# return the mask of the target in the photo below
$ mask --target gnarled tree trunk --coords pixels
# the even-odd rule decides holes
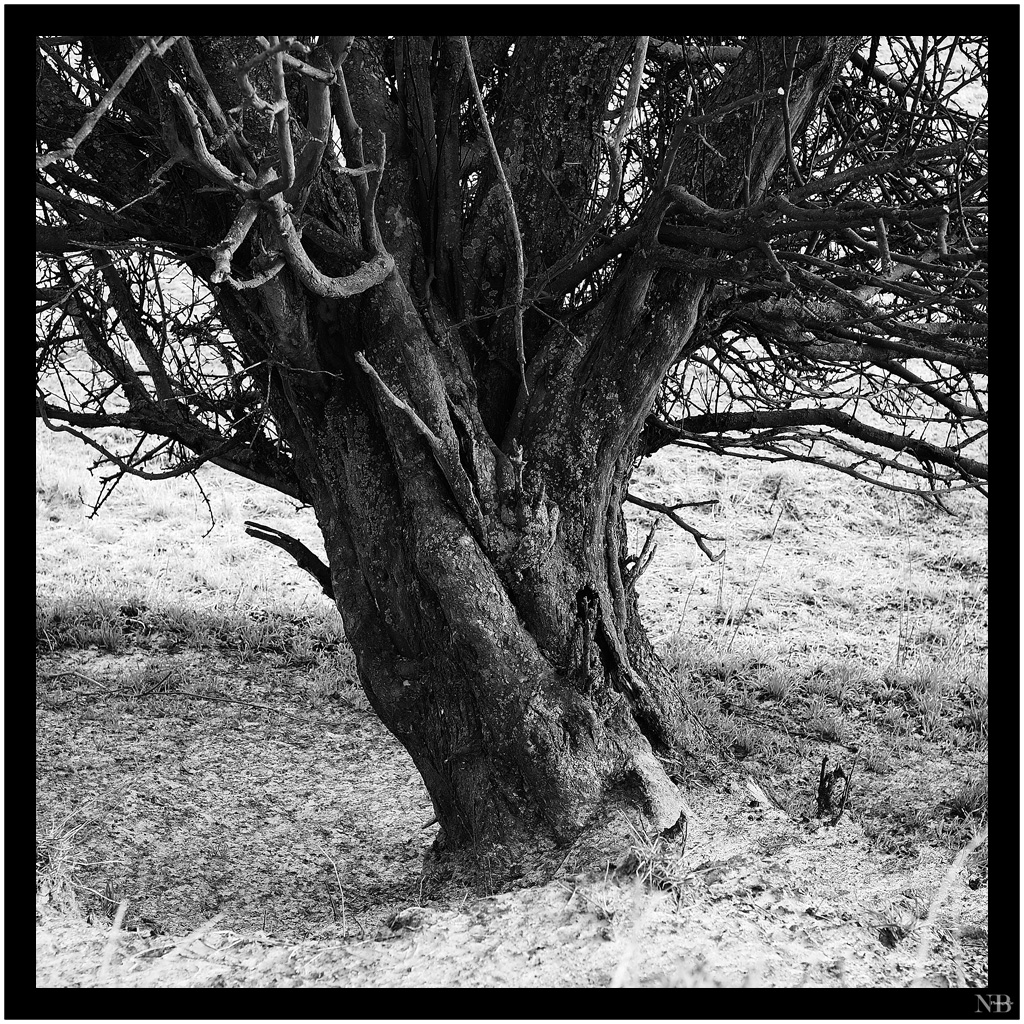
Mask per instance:
[[[638,616],[622,511],[623,492],[632,465],[639,424],[623,435],[618,403],[611,399],[605,414],[608,438],[603,445],[570,406],[557,402],[542,435],[558,457],[535,465],[515,441],[506,455],[484,427],[472,396],[473,380],[435,320],[435,334],[396,274],[351,307],[309,310],[322,344],[350,346],[337,353],[338,370],[326,383],[316,375],[282,372],[277,380],[277,411],[325,539],[335,595],[369,700],[384,723],[406,746],[426,783],[446,840],[455,846],[570,839],[616,794],[641,807],[652,830],[675,825],[684,804],[651,748],[666,752],[680,735],[682,700],[652,652]]]
[[[567,331],[551,323],[558,307],[525,316],[526,388],[519,386],[511,312],[489,317],[466,341],[442,295],[464,314],[492,308],[512,271],[512,244],[495,172],[484,162],[476,212],[461,236],[467,259],[453,259],[443,191],[459,139],[441,135],[438,110],[462,73],[454,47],[435,49],[432,85],[419,44],[408,44],[404,118],[395,111],[395,135],[377,206],[386,243],[400,270],[360,297],[335,303],[297,294],[277,304],[289,317],[304,301],[313,361],[338,375],[325,378],[281,371],[277,409],[325,538],[337,598],[369,701],[414,759],[431,795],[446,840],[456,847],[502,841],[571,840],[591,817],[616,800],[640,809],[653,831],[675,826],[685,805],[657,757],[677,744],[686,712],[678,686],[659,665],[640,621],[621,508],[643,425],[664,374],[685,349],[701,315],[706,279],[659,266],[657,233],[674,193],[650,213],[649,244],[632,252],[620,281]],[[509,114],[497,117],[496,141],[516,200],[530,276],[553,264],[571,231],[563,195],[594,176],[597,158],[592,120],[574,118],[574,104],[607,103],[630,40],[572,39],[531,43],[502,92]],[[735,203],[751,170],[754,201],[786,152],[778,124],[761,122],[762,138],[718,130],[719,180],[708,193],[724,205]],[[791,103],[791,118],[802,120],[853,40],[819,46]],[[358,119],[388,108],[387,87],[355,53],[346,67]],[[747,71],[735,68],[722,102],[744,95],[765,76],[751,54]],[[566,87],[559,93],[535,88],[545,69]],[[679,154],[674,181],[694,172],[694,155]],[[783,74],[782,43],[775,42],[773,75]],[[412,143],[433,133],[438,149]]]

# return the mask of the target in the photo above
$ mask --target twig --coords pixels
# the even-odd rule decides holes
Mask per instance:
[[[129,463],[97,442],[88,434],[65,423],[52,421],[48,415],[66,414],[66,410],[48,406],[41,397],[37,397],[37,408],[38,414],[48,428],[55,432],[66,432],[78,438],[98,452],[107,461],[117,466],[123,472],[144,479],[154,480],[171,478],[186,475],[205,463],[222,455],[241,445],[236,438],[230,438],[206,452],[184,461],[167,471],[146,471],[136,468],[146,460]],[[116,423],[131,428],[131,424],[122,419]]]
[[[550,876],[551,880],[555,877],[565,864],[578,843],[588,829],[585,826],[577,835],[570,844],[565,854]]]
[[[229,275],[224,278],[234,289],[239,290],[253,289],[266,283],[278,274],[286,265],[283,259],[277,258],[264,269],[258,271],[248,278],[238,279]]]
[[[306,721],[299,716],[294,715],[269,705],[216,696],[197,693],[193,691],[178,689],[157,695],[173,696],[178,695],[193,697],[217,702],[235,704],[256,709],[266,710],[300,722]]]
[[[493,163],[506,200],[510,230],[513,236],[515,261],[515,296],[514,333],[521,385],[525,396],[530,397],[526,379],[525,358],[523,335],[523,301],[525,274],[523,247],[512,192],[504,173],[502,165],[490,128],[474,69],[468,37],[462,36],[462,42],[469,82]]]
[[[345,905],[344,890],[341,880],[340,873],[336,862],[325,849],[324,854],[330,862],[334,871],[339,889],[339,896],[341,908],[343,935],[347,935],[347,922]],[[334,902],[331,898],[332,910],[334,909]],[[328,896],[332,896],[328,886]],[[335,920],[338,918],[335,912]]]
[[[635,561],[628,572],[625,582],[627,589],[633,589],[640,578],[649,567],[657,550],[657,546],[654,541],[658,523],[658,519],[654,518],[651,523],[650,528],[639,555],[635,556]]]
[[[104,688],[103,692],[110,695],[143,697],[148,696],[183,696],[223,703],[236,704],[247,707],[269,711],[300,722],[306,722],[304,719],[269,705],[199,693],[188,690],[178,689],[162,691],[150,690],[134,693],[123,688]]]
[[[948,893],[952,881],[962,868],[968,856],[981,846],[988,839],[988,826],[985,826],[958,854],[949,867],[929,907],[928,914],[922,923],[915,962],[915,975],[920,979],[923,975],[924,962],[928,950],[931,932],[933,928],[935,918]]]
[[[828,755],[824,755],[820,771],[817,795],[817,804],[816,813],[819,817],[823,812],[826,802],[827,789],[826,784],[826,772],[828,761]]]
[[[122,924],[128,904],[128,899],[122,899],[117,909],[107,940],[98,974],[99,980],[105,980],[109,974],[110,966],[120,937]]]
[[[943,205],[942,209],[943,211],[939,221],[938,232],[938,239],[939,251],[941,255],[948,255],[947,238],[946,236],[949,222],[949,210],[948,206]]]
[[[730,651],[738,633],[738,630],[746,614],[755,589],[773,544],[776,531],[780,521],[783,509],[781,507],[770,538],[769,544],[763,557],[762,562],[759,568],[747,597],[743,610],[738,618],[732,638],[727,648],[727,652]]]
[[[889,249],[887,234],[884,217],[879,216],[876,222],[876,238],[880,255],[880,273],[884,275],[891,274],[893,269],[892,261]]]
[[[113,688],[108,687],[94,678],[84,674],[75,670],[69,670],[51,673],[40,673],[39,678],[45,680],[69,676],[81,678],[109,693],[115,692]]]
[[[841,818],[848,801],[852,784],[853,773],[857,762],[857,757],[855,756],[854,760],[846,776],[845,785],[839,809],[830,823],[832,827],[836,826]]]
[[[137,50],[122,73],[95,107],[89,112],[75,136],[65,141],[64,147],[41,155],[36,158],[36,171],[40,170],[53,163],[73,157],[81,144],[89,135],[142,63],[152,54],[160,56],[178,40],[180,36],[170,36],[158,45],[150,38]]]
[[[674,636],[678,636],[681,632],[682,626],[689,601],[697,579],[697,573],[693,572],[691,582],[677,626]]]
[[[203,938],[214,926],[226,916],[222,913],[216,915],[212,918],[192,931],[177,943],[166,955],[171,958],[185,954],[192,943]]]
[[[712,563],[720,561],[725,553],[725,549],[716,555],[710,550],[705,541],[723,541],[723,537],[705,535],[685,522],[676,514],[676,509],[687,504],[708,504],[712,502],[687,503],[671,506],[641,498],[628,491],[624,500],[667,516],[679,527],[692,535],[701,551],[707,556]]]

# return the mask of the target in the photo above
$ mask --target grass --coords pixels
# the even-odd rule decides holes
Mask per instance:
[[[959,785],[945,802],[950,816],[960,819],[974,819],[980,824],[988,820],[988,778],[986,773],[983,777],[971,778]]]
[[[951,500],[955,518],[895,495],[792,466],[766,470],[758,480],[747,464],[723,463],[709,471],[698,462],[676,467],[648,485],[654,499],[717,497],[711,520],[694,524],[727,536],[725,558],[714,566],[703,563],[699,554],[661,534],[666,558],[684,569],[666,593],[642,595],[650,613],[664,621],[660,633],[672,670],[688,679],[691,707],[703,723],[689,737],[690,744],[727,752],[746,765],[773,768],[794,784],[803,760],[823,752],[855,748],[861,774],[855,788],[866,789],[858,812],[880,846],[901,844],[909,837],[933,843],[936,821],[947,822],[940,782],[957,770],[977,781],[983,769],[988,727],[987,662],[987,510],[984,503],[962,494]],[[927,810],[899,815],[900,795],[888,803],[879,796],[897,775],[908,803],[927,793]],[[953,828],[941,840],[950,849],[964,838],[964,829]],[[900,835],[890,843],[885,828],[899,817]]]
[[[336,610],[283,553],[245,537],[246,518],[278,525],[322,552],[313,517],[263,489],[208,466],[200,474],[216,523],[190,481],[125,482],[94,519],[87,503],[98,490],[79,442],[40,429],[37,438],[37,692],[41,769],[38,787],[37,884],[49,905],[107,916],[127,897],[131,924],[137,904],[149,906],[164,929],[188,932],[224,905],[243,917],[302,934],[338,924],[343,894],[347,934],[362,935],[377,917],[424,901],[417,858],[434,833],[420,829],[432,812],[412,762],[369,713]],[[659,554],[638,588],[644,613],[669,669],[684,681],[690,716],[685,747],[670,773],[691,792],[710,792],[732,778],[767,779],[793,816],[812,815],[818,768],[825,754],[855,768],[848,817],[862,829],[871,851],[912,860],[923,846],[950,855],[964,848],[988,821],[987,567],[984,505],[958,495],[956,519],[807,467],[769,468],[686,457],[638,475],[637,492],[656,499],[719,499],[719,505],[693,513],[694,526],[727,537],[725,559],[710,565],[681,531],[659,530]],[[696,899],[689,850],[634,831],[618,874],[679,909]],[[691,988],[718,983],[691,958],[647,983]],[[631,548],[641,547],[651,516],[637,513],[630,525]],[[970,870],[987,878],[985,845],[971,854]]]
[[[265,653],[287,653],[301,663],[314,663],[317,653],[347,648],[336,613],[330,607],[311,607],[303,614],[300,609],[282,606],[269,610],[263,607],[220,600],[189,607],[141,597],[141,591],[117,597],[103,591],[86,591],[69,598],[36,601],[36,646],[51,653],[64,649],[99,647],[116,653],[126,646],[144,647],[177,644],[199,650],[230,648],[251,659]]]
[[[108,902],[106,894],[92,889],[81,878],[88,871],[105,868],[118,862],[117,858],[107,861],[92,861],[86,853],[85,834],[101,825],[109,810],[101,799],[91,799],[74,806],[65,805],[57,809],[53,809],[37,823],[36,840],[36,887],[39,898],[43,903],[60,911],[77,913],[83,902],[101,906]]]
[[[987,814],[987,775],[983,776],[987,743],[987,689],[974,677],[958,677],[947,666],[921,663],[905,671],[892,670],[877,677],[862,667],[831,670],[818,665],[809,673],[794,666],[763,665],[763,655],[752,658],[705,649],[703,657],[691,648],[673,661],[674,671],[688,676],[690,709],[700,724],[687,738],[692,750],[772,772],[782,785],[796,786],[800,770],[824,752],[839,755],[848,765],[856,756],[859,772],[853,792],[860,795],[858,817],[881,847],[906,846],[908,837],[931,843],[938,839],[949,849],[963,845],[966,829],[949,826],[949,819],[971,817],[983,803]],[[954,794],[944,795],[941,785],[953,768],[969,776]],[[900,793],[886,797],[887,781],[899,769],[903,777]],[[895,843],[887,830],[894,822],[898,827]],[[905,813],[900,804],[914,801],[915,808]],[[937,834],[936,821],[948,822]]]
[[[689,872],[682,850],[675,843],[667,843],[659,837],[649,837],[635,832],[636,838],[616,866],[617,874],[621,877],[636,879],[639,885],[646,891],[658,890],[668,893],[678,906],[685,901],[687,876]]]

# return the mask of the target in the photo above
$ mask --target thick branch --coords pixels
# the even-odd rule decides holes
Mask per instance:
[[[462,513],[479,539],[484,535],[483,517],[470,480],[460,461],[449,452],[442,441],[411,406],[392,391],[361,352],[356,352],[355,361],[367,375],[380,402],[385,406],[389,406],[402,413],[417,434],[424,438]]]
[[[469,84],[475,100],[477,111],[507,206],[507,217],[509,229],[513,237],[515,262],[514,307],[514,335],[522,390],[525,397],[529,395],[526,377],[523,331],[523,298],[525,278],[525,267],[522,242],[513,196],[502,165],[490,128],[473,65],[468,37],[463,36],[462,41]]]
[[[177,36],[169,36],[161,43],[157,43],[155,37],[149,37],[133,56],[121,74],[97,105],[91,110],[74,136],[66,141],[63,148],[36,157],[36,171],[41,170],[56,162],[68,159],[74,156],[81,143],[88,137],[142,63],[152,54],[161,56],[181,37]]]
[[[275,545],[283,549],[294,558],[298,566],[316,579],[326,597],[334,600],[334,592],[330,568],[300,540],[279,530],[250,521],[245,521],[246,533],[255,538]]]
[[[395,270],[395,260],[389,252],[381,251],[352,273],[343,277],[330,278],[316,268],[302,244],[291,217],[286,211],[282,197],[278,194],[272,200],[280,229],[285,257],[302,284],[316,294],[328,298],[348,298],[362,293],[383,282]]]
[[[724,412],[684,418],[681,428],[660,421],[657,426],[680,439],[694,435],[809,426],[829,427],[859,440],[898,452],[907,452],[922,462],[954,469],[965,478],[989,480],[988,465],[920,439],[873,427],[838,409],[832,408],[799,408],[761,411]]]
[[[742,52],[742,47],[718,45],[705,46],[691,45],[685,46],[652,37],[650,43],[653,54],[671,60],[703,65],[712,64],[726,64],[735,61]]]

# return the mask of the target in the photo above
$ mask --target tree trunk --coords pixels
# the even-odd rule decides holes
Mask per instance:
[[[696,270],[701,252],[669,251],[659,232],[691,228],[698,240],[711,206],[732,210],[763,198],[787,151],[783,119],[802,127],[856,39],[764,38],[747,47],[707,100],[708,110],[742,108],[750,117],[708,122],[693,153],[680,152],[683,133],[666,142],[657,179],[631,213],[631,248],[602,254],[600,287],[572,296],[593,273],[584,255],[608,212],[595,216],[613,140],[602,142],[626,59],[638,41],[625,37],[477,38],[473,59],[504,68],[493,84],[493,134],[482,145],[462,39],[325,37],[307,53],[309,74],[288,80],[290,116],[268,135],[266,111],[247,101],[237,68],[249,67],[250,86],[284,104],[284,86],[246,38],[198,37],[182,72],[151,59],[118,101],[140,125],[159,121],[163,151],[138,160],[106,122],[82,146],[77,159],[100,184],[117,179],[118,207],[153,190],[149,175],[166,172],[170,187],[138,207],[154,214],[117,230],[183,247],[181,260],[206,280],[260,395],[266,394],[277,431],[232,456],[231,469],[254,478],[281,462],[277,438],[288,444],[287,488],[312,504],[325,540],[334,592],[368,698],[383,722],[408,749],[427,786],[442,828],[441,845],[455,850],[570,842],[595,816],[616,806],[639,811],[650,831],[672,828],[686,805],[657,758],[678,744],[684,721],[683,695],[658,662],[640,622],[622,505],[643,425],[665,375],[701,331],[711,275]],[[182,76],[199,95],[213,94],[266,149],[254,152],[244,193],[231,193],[242,178],[198,151],[200,126],[178,83]],[[82,103],[44,61],[36,67],[44,123],[58,145],[80,120]],[[210,437],[175,404],[161,395],[159,430],[195,450],[209,450]],[[100,37],[90,43],[97,67],[118,66],[136,43]],[[333,108],[346,163],[318,162],[332,139]],[[136,415],[158,415],[133,373]],[[229,422],[234,436],[261,431],[247,413]],[[223,121],[225,160],[245,136]],[[225,283],[229,260],[246,269],[244,286]]]
[[[442,177],[458,161],[459,136],[443,108],[459,95],[459,56],[453,46],[408,41],[399,74],[401,117],[379,72],[355,50],[344,67],[357,121],[386,128],[389,162],[376,199],[382,236],[398,267],[383,283],[352,299],[317,299],[285,270],[257,292],[219,292],[224,315],[254,361],[266,352],[281,354],[269,381],[274,413],[325,538],[334,590],[369,702],[410,753],[426,784],[448,849],[571,842],[596,815],[619,806],[640,812],[649,831],[676,826],[686,804],[657,757],[678,745],[684,722],[683,694],[657,661],[640,621],[621,507],[644,423],[665,374],[699,328],[709,279],[666,268],[658,259],[657,231],[679,191],[652,200],[637,226],[642,238],[597,303],[574,316],[571,331],[552,327],[557,308],[524,316],[526,387],[519,386],[512,313],[495,310],[507,293],[514,253],[495,169],[484,165],[467,225],[453,234]],[[522,220],[530,275],[552,262],[544,252],[579,230],[571,205],[575,181],[597,173],[591,124],[572,131],[574,102],[603,112],[631,41],[571,37],[543,45],[521,38],[502,94],[516,112],[496,122],[497,141]],[[725,207],[759,198],[785,153],[780,113],[760,119],[761,136],[731,128],[715,136],[717,158],[700,167],[704,195]],[[852,39],[815,49],[790,97],[792,119],[803,122]],[[723,89],[722,103],[764,87],[763,54],[748,53]],[[343,235],[353,216],[331,206],[330,186],[310,196],[310,210]],[[544,151],[550,169],[531,159],[531,139],[548,135],[552,124],[565,132]],[[538,90],[535,63],[542,53],[565,90]],[[696,159],[680,153],[671,181],[691,182]],[[767,44],[776,79],[785,72],[785,42]],[[432,86],[426,73],[432,51],[438,53]],[[466,336],[465,314],[478,313]],[[452,257],[461,235],[462,260]]]
[[[277,302],[282,327],[297,303],[309,302],[318,337],[303,341],[332,359],[332,377],[283,369],[274,375],[272,402],[324,535],[335,595],[368,699],[380,718],[409,751],[430,792],[446,848],[535,847],[571,841],[597,812],[616,806],[640,807],[649,830],[662,831],[677,823],[685,805],[654,752],[669,751],[682,729],[682,700],[654,655],[640,622],[621,506],[639,428],[613,448],[595,449],[597,434],[579,435],[574,419],[561,415],[545,428],[545,465],[520,462],[515,441],[508,457],[490,437],[477,411],[471,373],[458,371],[459,354],[440,320],[418,309],[397,274],[344,309],[296,293]],[[236,335],[245,334],[245,320],[236,296],[228,298]]]

